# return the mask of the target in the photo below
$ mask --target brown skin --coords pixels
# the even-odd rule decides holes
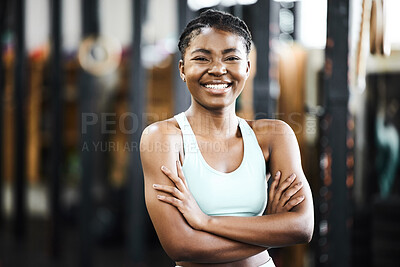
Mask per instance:
[[[210,217],[201,212],[186,186],[184,177],[177,162],[184,162],[182,134],[175,119],[155,123],[146,128],[142,135],[141,146],[141,156],[145,180],[145,195],[147,208],[161,243],[168,255],[180,265],[197,267],[197,263],[207,263],[208,267],[220,262],[217,266],[253,266],[264,263],[269,257],[266,248],[308,242],[311,238],[313,227],[313,216],[312,195],[307,181],[302,170],[299,150],[295,136],[289,126],[281,121],[269,120],[248,121],[256,136],[264,155],[265,160],[270,162],[271,173],[276,173],[279,169],[282,173],[274,180],[269,193],[268,215],[253,217]],[[180,65],[181,76],[185,79],[192,96],[192,106],[185,112],[195,134],[203,157],[212,168],[224,172],[231,172],[239,166],[243,157],[243,143],[237,123],[235,112],[235,101],[241,92],[248,75],[250,68],[242,38],[234,34],[218,30],[207,28],[192,40]],[[232,86],[226,93],[218,94],[204,88],[205,83],[226,83]],[[206,144],[228,144],[228,150],[216,153],[205,147]],[[294,173],[296,177],[293,182],[285,179]],[[160,166],[166,166],[169,171],[161,171]],[[160,200],[157,195],[165,196]],[[154,183],[160,186],[154,188]]]
[[[212,29],[214,28],[204,28],[201,33],[192,40],[190,45],[186,50],[184,60],[179,62],[179,67],[181,75],[186,81],[187,86],[192,96],[192,104],[193,100],[203,107],[209,115],[214,115],[208,111],[213,110],[219,114],[224,111],[226,115],[235,115],[232,113],[226,113],[225,109],[231,109],[231,105],[240,94],[249,75],[250,69],[250,62],[247,58],[243,39],[237,35],[223,31]],[[202,85],[211,81],[223,81],[232,83],[232,89],[227,94],[215,96],[208,93]],[[236,123],[232,119],[230,123]],[[235,117],[226,117],[230,119]],[[218,42],[223,39],[222,43]],[[235,131],[230,132],[235,134]]]

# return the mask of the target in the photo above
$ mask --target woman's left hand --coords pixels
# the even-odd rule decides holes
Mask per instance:
[[[171,196],[156,195],[159,200],[174,206],[179,210],[191,227],[197,230],[202,230],[206,224],[210,217],[204,213],[199,207],[196,201],[189,190],[186,180],[184,176],[180,162],[176,160],[177,170],[177,176],[170,170],[166,167],[162,165],[161,169],[166,176],[176,185],[174,186],[163,185],[155,184],[153,185],[154,189],[170,194]]]

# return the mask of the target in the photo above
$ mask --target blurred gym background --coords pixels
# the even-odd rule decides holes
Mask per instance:
[[[168,118],[186,109],[190,102],[189,94],[178,74],[178,37],[187,22],[208,7],[229,12],[245,20],[253,34],[252,73],[237,103],[238,114],[246,119],[261,118],[283,119],[293,127],[300,145],[304,169],[313,191],[316,217],[314,237],[310,244],[270,250],[278,267],[347,266],[400,266],[400,181],[399,177],[400,81],[400,2],[396,0],[315,0],[293,1],[242,0],[1,0],[0,5],[0,38],[1,43],[0,94],[0,266],[175,266],[162,250],[146,211],[143,196],[143,180],[138,148],[141,132],[149,123]]]

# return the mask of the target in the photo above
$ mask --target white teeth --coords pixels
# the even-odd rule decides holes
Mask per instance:
[[[207,87],[205,88],[216,89],[223,89],[228,87],[228,84],[207,84],[203,86]]]

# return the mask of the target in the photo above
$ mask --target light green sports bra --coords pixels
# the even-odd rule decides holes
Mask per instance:
[[[259,216],[263,214],[267,203],[267,195],[268,185],[266,179],[266,168],[264,156],[253,131],[246,121],[238,117],[239,123],[239,127],[241,131],[244,144],[244,155],[240,166],[235,170],[229,173],[224,173],[216,170],[209,165],[204,159],[198,146],[196,138],[184,112],[174,116],[177,121],[182,132],[184,149],[185,156],[182,169],[188,184],[189,189],[204,213],[213,216]]]

